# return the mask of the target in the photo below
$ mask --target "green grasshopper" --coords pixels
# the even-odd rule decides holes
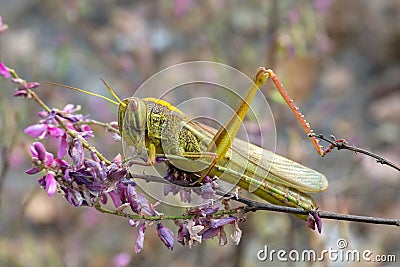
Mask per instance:
[[[184,185],[189,186],[197,186],[203,184],[205,177],[217,177],[224,181],[238,186],[273,204],[301,208],[309,212],[318,207],[313,199],[308,193],[322,192],[328,188],[328,182],[325,176],[320,173],[274,153],[235,137],[257,91],[266,81],[269,76],[297,119],[305,130],[318,153],[324,156],[324,151],[314,136],[310,127],[287,94],[273,71],[263,68],[259,68],[248,91],[235,110],[235,112],[219,130],[201,123],[192,121],[177,108],[163,100],[152,98],[142,98],[132,97],[120,100],[107,83],[102,81],[118,102],[99,95],[76,88],[67,86],[62,86],[75,90],[97,96],[119,105],[118,116],[119,131],[125,145],[136,155],[144,160],[128,159],[130,164],[137,164],[149,166],[155,165],[158,157],[164,158],[167,165],[177,171],[183,173]],[[300,215],[303,220],[307,217]]]

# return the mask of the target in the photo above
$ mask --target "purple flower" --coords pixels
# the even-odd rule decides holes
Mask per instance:
[[[233,217],[223,217],[225,218],[217,219],[211,219],[210,222],[210,227],[212,228],[216,228],[230,224],[232,223],[237,219]]]
[[[32,156],[35,157],[41,161],[43,161],[44,162],[46,158],[46,150],[42,143],[38,142],[35,142],[30,148]]]
[[[25,133],[31,136],[36,138],[41,139],[45,138],[46,134],[47,134],[46,129],[47,131],[47,125],[43,124],[37,124],[29,126],[28,127],[24,129],[24,133]]]
[[[40,124],[35,124],[27,127],[24,131],[27,134],[31,136],[39,139],[43,139],[49,136],[56,138],[63,136],[66,132],[62,129],[61,129],[54,125],[48,124],[44,124],[38,123]]]
[[[306,223],[307,223],[308,228],[315,230],[315,226],[316,226],[319,233],[323,232],[322,231],[322,221],[320,217],[319,218],[318,210],[311,210],[308,215]]]
[[[43,168],[36,166],[34,166],[24,172],[27,173],[25,174],[31,175],[35,174],[41,171],[42,169]]]
[[[319,216],[318,212],[314,212],[316,213],[313,213],[313,216],[316,222],[316,225],[319,233],[321,234],[322,230],[322,221],[320,217]]]
[[[27,97],[28,95],[28,91],[24,90],[18,90],[14,92],[13,96],[16,97]]]
[[[212,238],[218,235],[219,233],[219,228],[210,228],[212,227],[209,228],[202,233],[202,239],[207,239]]]
[[[57,169],[61,168],[66,167],[69,165],[68,162],[59,158],[58,158],[54,160],[55,166]]]
[[[219,207],[204,207],[200,208],[193,208],[188,211],[188,214],[198,215],[205,216],[210,215],[218,211],[219,209]]]
[[[222,246],[226,245],[227,241],[227,237],[223,227],[219,227],[215,228],[210,228],[203,232],[202,237],[204,239],[208,239],[217,236],[219,240],[219,245]]]
[[[83,147],[82,142],[77,139],[74,139],[73,142],[73,146],[71,150],[71,157],[73,161],[73,163],[76,168],[80,168],[83,165],[84,161],[84,151]]]
[[[66,162],[62,160],[54,160],[54,156],[50,153],[46,151],[45,147],[39,142],[35,142],[33,145],[29,147],[34,163],[35,164],[43,164],[47,167],[56,167],[54,168],[65,166]],[[39,180],[40,185],[44,187],[50,197],[54,195],[57,189],[57,182],[52,171],[49,171],[46,167],[46,175]],[[27,174],[34,174],[40,171],[44,168],[42,165],[38,166],[35,165],[26,171]]]
[[[81,206],[83,202],[83,198],[81,194],[77,191],[73,189],[69,188],[62,188],[65,193],[65,197],[70,204],[76,207]]]
[[[103,205],[106,205],[108,201],[107,195],[104,193],[102,193],[101,196],[101,200],[100,200]]]
[[[46,190],[48,194],[50,197],[54,195],[56,191],[57,187],[57,182],[52,172],[48,172],[46,176],[45,177]]]
[[[138,228],[138,234],[137,238],[135,242],[135,252],[138,253],[142,250],[144,244],[145,230],[146,230],[145,223],[141,223]]]
[[[48,124],[47,127],[48,134],[52,137],[58,138],[59,137],[63,136],[65,133],[66,132],[62,129],[57,127],[57,126],[50,124]]]
[[[174,234],[170,229],[166,227],[160,222],[157,223],[156,232],[160,239],[168,249],[173,250],[174,246]]]
[[[190,239],[190,235],[187,226],[187,222],[183,222],[185,223],[178,223],[177,225],[179,226],[178,233],[177,241],[183,245],[184,246],[188,243]]]
[[[54,111],[54,116],[57,115],[65,120],[64,122],[67,128],[71,130],[80,132],[80,134],[83,138],[92,137],[94,136],[93,132],[89,125],[86,124],[74,125],[74,123],[79,122],[84,122],[87,118],[81,114],[71,114],[74,112],[78,110],[78,108],[74,108],[74,105],[70,104],[67,104],[63,109],[62,111],[56,110],[58,111]],[[50,120],[50,115],[49,118]]]
[[[58,158],[62,158],[66,155],[67,151],[67,136],[64,132],[64,134],[61,138],[60,143],[58,150],[57,156]]]
[[[116,208],[120,207],[122,203],[120,195],[117,189],[114,190],[107,193],[110,195],[110,196],[113,203]]]
[[[231,238],[236,245],[239,243],[241,238],[242,232],[239,228],[237,222],[237,218],[233,217],[223,217],[225,218],[213,219],[209,219],[211,220],[206,219],[202,221],[202,224],[206,225],[205,231],[203,231],[202,235],[202,239],[208,239],[217,236],[219,240],[219,245],[222,246],[226,244],[227,242],[227,237],[225,232],[224,227],[229,224],[233,224],[234,228],[233,235],[232,233]]]
[[[97,197],[98,196],[105,190],[107,189],[107,184],[102,181],[98,181],[94,179],[92,171],[84,168],[82,168],[76,171],[69,171],[68,176],[73,179],[73,181],[77,183],[77,185],[83,185],[85,186],[87,190],[83,189],[82,187],[81,191],[82,193],[86,193],[86,191],[89,190],[90,194]]]
[[[306,221],[307,227],[313,230],[315,230],[315,221],[311,214],[309,214]]]
[[[14,79],[11,81],[20,85],[17,89],[17,92],[23,92],[27,94],[27,89],[34,89],[40,87],[40,83],[36,82],[32,82],[26,83],[26,81],[22,79]]]
[[[80,130],[82,132],[82,136],[85,137],[92,137],[94,136],[93,132],[90,127],[89,125],[83,124],[85,125],[81,125]]]
[[[37,82],[30,82],[28,83],[24,80],[20,78],[12,78],[11,81],[19,85],[15,92],[14,91],[14,96],[17,97],[23,96],[24,97],[29,97],[30,95],[28,91],[28,89],[34,89],[40,86],[41,85]]]
[[[106,178],[106,171],[99,162],[94,161],[89,159],[87,159],[84,161],[84,165],[86,169],[86,170],[90,170],[91,173],[94,180],[97,181],[104,181]]]
[[[69,104],[65,106],[63,111],[53,110],[51,112],[43,111],[38,114],[42,120],[38,123],[27,127],[24,131],[27,134],[31,136],[39,139],[43,139],[49,137],[58,138],[62,137],[61,141],[58,154],[60,158],[64,156],[68,147],[65,130],[59,126],[55,119],[57,115],[60,118],[64,119],[64,123],[66,127],[70,130],[79,132],[80,136],[84,138],[93,137],[93,132],[89,126],[84,124],[80,125],[74,125],[73,123],[80,121],[84,121],[85,117],[81,114],[75,115],[69,113],[74,111],[73,106]],[[29,83],[28,86],[32,87],[39,86],[39,83]]]
[[[51,153],[47,152],[44,146],[40,142],[36,142],[33,144],[34,145],[29,147],[31,154],[33,158],[34,159],[38,160],[45,164],[48,167],[52,166],[54,162],[54,157]]]
[[[27,83],[25,87],[29,89],[34,89],[39,87],[40,85],[40,83],[36,82],[30,82],[28,83]]]
[[[114,163],[110,165],[107,170],[107,178],[110,182],[115,181],[120,181],[125,178],[127,174],[127,170],[122,167],[119,167]]]
[[[37,115],[42,119],[44,119],[48,117],[49,115],[49,113],[47,111],[43,110],[39,112],[38,113]]]
[[[146,215],[153,216],[158,214],[155,210],[153,206],[144,196],[144,195],[139,192],[137,192],[133,185],[128,184],[126,187],[125,191],[125,195],[127,199],[130,204],[131,209],[136,213],[142,215]]]
[[[3,63],[3,62],[0,61],[0,76],[2,76],[6,78],[10,78],[11,76],[11,75],[8,69]],[[1,24],[0,26],[0,31],[1,29]],[[1,20],[1,16],[0,18]]]
[[[144,197],[144,195],[136,191],[135,187],[135,183],[128,183],[124,182],[118,182],[116,185],[116,189],[110,192],[109,193],[116,208],[120,207],[124,204],[129,203],[132,211],[140,215],[151,216],[159,215],[159,213],[155,210],[153,205]]]

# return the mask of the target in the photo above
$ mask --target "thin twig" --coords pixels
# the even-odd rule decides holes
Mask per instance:
[[[64,123],[60,117],[61,116],[55,116],[55,120],[57,121],[61,128],[62,128],[66,131],[68,135],[79,140],[85,148],[99,156],[97,157],[108,165],[110,165],[112,161],[110,161],[101,154],[96,148],[92,146],[81,136],[68,128]],[[44,108],[44,110],[50,113],[52,111],[41,99],[32,89],[26,88],[25,88],[31,98],[35,101],[42,107]],[[26,81],[20,78],[17,73],[14,69],[8,68],[8,70],[14,79],[21,80],[21,85],[25,84],[27,82]]]
[[[300,208],[296,208],[271,204],[267,203],[262,203],[258,202],[229,193],[223,193],[223,197],[230,197],[234,200],[247,205],[245,209],[246,212],[252,211],[253,212],[259,210],[265,210],[279,212],[295,214],[300,214],[307,215],[308,212]],[[400,226],[400,219],[391,219],[375,217],[367,216],[354,215],[344,214],[340,214],[332,212],[322,211],[318,211],[319,217],[321,218],[337,220],[350,221],[366,223],[375,224],[391,225]],[[217,192],[217,194],[221,194],[221,192]]]
[[[120,211],[110,210],[103,207],[99,204],[98,203],[94,205],[95,209],[102,213],[104,213],[112,215],[116,215],[135,220],[139,220],[142,219],[150,221],[169,220],[190,219],[194,217],[199,216],[198,214],[192,214],[186,213],[179,215],[166,215],[162,214],[156,215],[142,215],[126,213]],[[216,212],[212,214],[218,216],[229,215],[233,215],[244,211],[242,211],[244,207],[238,207],[232,209],[226,210],[222,210],[216,211]]]
[[[295,214],[307,215],[310,213],[303,209],[277,205],[267,203],[263,203],[259,202],[236,195],[236,194],[224,192],[220,190],[215,190],[216,194],[220,196],[228,198],[246,205],[245,207],[241,207],[238,211],[242,211],[243,213],[252,212],[259,210],[265,210],[277,212]],[[318,210],[319,217],[327,219],[349,221],[365,223],[400,226],[400,219],[391,219],[375,217],[345,214],[341,214],[333,212],[324,211]],[[149,175],[141,174],[143,175],[137,175],[133,175],[134,178],[143,179],[149,182],[154,182],[166,184],[171,184],[171,183],[160,177]]]
[[[376,154],[371,152],[364,149],[358,148],[359,147],[349,145],[347,141],[344,139],[336,139],[336,137],[332,135],[331,134],[331,139],[327,138],[322,134],[315,134],[314,136],[319,139],[323,140],[329,143],[331,145],[325,150],[325,154],[329,153],[332,149],[337,148],[338,150],[342,150],[342,149],[346,150],[355,151],[354,152],[363,154],[373,158],[376,159],[377,163],[381,163],[380,164],[389,166],[399,171],[400,171],[400,167],[394,163]]]

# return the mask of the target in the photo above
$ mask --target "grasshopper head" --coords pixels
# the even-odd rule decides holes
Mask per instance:
[[[135,97],[131,97],[123,100],[124,105],[120,104],[118,112],[118,122],[120,134],[125,145],[133,152],[135,156],[143,156],[147,155],[145,143],[145,136],[147,116],[147,110],[145,101],[139,98]]]

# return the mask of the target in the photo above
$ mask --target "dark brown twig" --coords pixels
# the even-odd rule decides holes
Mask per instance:
[[[348,150],[363,154],[373,158],[376,159],[377,163],[379,163],[383,165],[387,165],[399,171],[400,171],[400,167],[394,163],[393,163],[378,155],[369,151],[353,146],[349,145],[347,141],[344,139],[336,139],[335,135],[330,135],[331,139],[327,138],[322,134],[314,134],[312,135],[319,139],[323,140],[329,143],[330,144],[328,148],[324,150],[324,155],[325,155],[335,148],[339,150]]]
[[[271,204],[267,203],[262,203],[258,202],[229,193],[225,193],[217,191],[217,194],[225,197],[229,197],[233,200],[248,205],[244,208],[244,212],[253,212],[259,210],[265,210],[279,212],[295,214],[300,214],[307,215],[308,212],[300,208],[296,208]],[[400,226],[400,219],[391,219],[375,217],[355,215],[341,214],[336,213],[332,212],[322,211],[318,211],[319,217],[321,218],[337,220],[349,221],[376,224],[391,225]]]
[[[266,203],[262,203],[236,195],[236,194],[224,192],[220,190],[216,190],[216,194],[223,197],[229,198],[233,200],[246,205],[246,206],[241,209],[244,213],[250,212],[254,212],[260,210],[265,210],[284,213],[297,214],[307,215],[310,213],[303,209],[277,205]],[[367,216],[353,215],[345,214],[341,214],[333,212],[322,211],[318,210],[319,217],[322,218],[336,220],[349,221],[365,223],[374,224],[389,225],[400,226],[400,219],[391,219],[375,217]],[[132,176],[135,178],[142,179],[149,182],[154,182],[167,184],[171,184],[171,183],[160,177],[149,175],[141,174],[143,175],[136,175],[136,174]]]

